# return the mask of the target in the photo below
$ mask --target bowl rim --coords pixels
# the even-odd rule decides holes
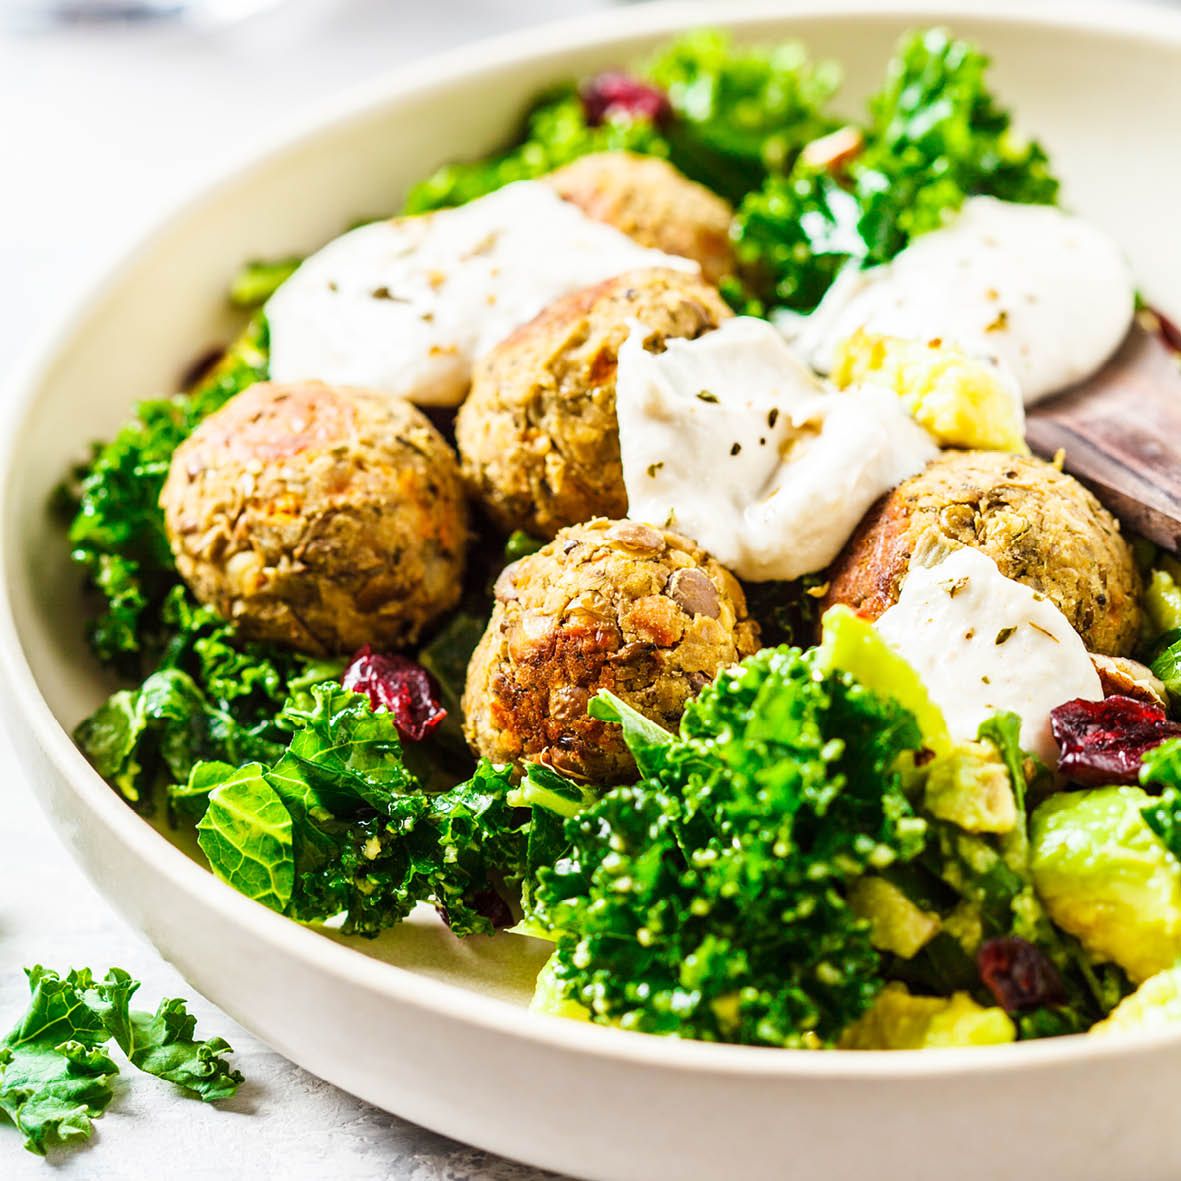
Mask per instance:
[[[841,1080],[916,1079],[1051,1069],[1066,1061],[1148,1053],[1181,1044],[1181,1031],[1134,1031],[1119,1037],[1085,1040],[1079,1035],[1009,1045],[942,1049],[938,1052],[865,1051],[830,1053],[702,1042],[645,1035],[537,1014],[506,1001],[380,960],[328,938],[237,893],[175,847],[127,806],[87,762],[40,692],[17,630],[11,588],[16,567],[13,488],[18,475],[21,431],[32,412],[42,381],[101,305],[106,293],[149,257],[171,228],[232,187],[246,184],[273,161],[350,122],[412,97],[419,98],[540,58],[571,45],[607,50],[621,40],[674,34],[698,24],[738,30],[761,23],[806,18],[954,21],[958,15],[988,24],[1100,33],[1174,47],[1181,58],[1181,10],[1110,0],[1039,7],[1017,0],[995,0],[986,7],[946,0],[778,0],[748,0],[723,8],[703,0],[669,0],[633,8],[585,14],[474,42],[387,73],[295,115],[286,126],[231,154],[208,182],[167,206],[113,263],[108,263],[67,302],[67,310],[37,336],[3,381],[0,453],[0,674],[16,715],[11,724],[24,725],[81,807],[98,816],[131,855],[226,923],[234,923],[304,966],[349,979],[352,985],[422,1011],[558,1050],[680,1071],[751,1077]]]

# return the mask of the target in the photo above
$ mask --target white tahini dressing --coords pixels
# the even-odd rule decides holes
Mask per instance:
[[[995,362],[1013,374],[1029,404],[1093,374],[1119,346],[1132,323],[1135,291],[1129,268],[1116,243],[1102,230],[1053,207],[1009,203],[985,196],[968,199],[954,222],[917,238],[889,264],[863,271],[845,269],[812,316],[788,322],[798,351],[823,373],[830,368],[834,347],[857,330],[924,340],[939,338]]]
[[[913,566],[905,579],[898,602],[882,615],[876,625],[880,633],[917,671],[935,702],[942,708],[954,738],[975,739],[980,723],[999,711],[1010,710],[1022,717],[1021,744],[1053,766],[1058,755],[1048,719],[1053,708],[1071,699],[1100,700],[1103,696],[1100,681],[1083,641],[1051,600],[1023,584],[1003,576],[991,558],[968,547],[955,550],[932,567]]]
[[[309,258],[270,298],[265,308],[270,334],[270,377],[276,381],[323,380],[334,384],[363,386],[431,405],[456,405],[466,394],[473,362],[558,297],[633,269],[661,266],[696,271],[696,263],[641,247],[620,231],[592,219],[539,182],[518,182],[460,208],[366,225],[343,235]]]
[[[883,390],[826,391],[796,358],[777,331],[764,321],[740,317],[693,341],[671,339],[661,354],[645,351],[643,327],[634,329],[620,351],[615,395],[623,470],[631,518],[671,526],[694,540],[741,577],[751,580],[790,579],[825,568],[835,557],[873,501],[922,467],[938,452],[929,435],[908,417],[896,396]]]

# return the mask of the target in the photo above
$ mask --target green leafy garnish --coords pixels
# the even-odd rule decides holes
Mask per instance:
[[[239,769],[223,764],[198,764],[187,783],[173,790],[176,806],[190,814],[200,811],[199,842],[216,874],[248,896],[301,921],[320,921],[344,914],[344,931],[372,936],[403,918],[420,901],[433,902],[458,934],[490,933],[507,919],[508,907],[501,891],[504,879],[518,879],[525,870],[527,817],[507,801],[513,781],[508,769],[481,763],[471,778],[444,792],[428,793],[406,765],[392,714],[372,710],[367,697],[328,683],[312,688],[310,708],[291,708],[282,716],[294,728],[287,751],[272,761]]]
[[[735,220],[736,251],[753,279],[754,298],[732,289],[734,300],[756,314],[772,307],[812,310],[846,262],[869,266],[889,261],[916,236],[939,227],[971,195],[992,195],[1011,202],[1053,204],[1059,189],[1041,145],[1015,136],[1009,113],[998,105],[986,87],[987,57],[977,48],[939,28],[916,31],[904,37],[888,69],[886,86],[871,100],[863,148],[836,173],[801,156],[787,175],[775,175],[743,201]]]
[[[47,1149],[89,1137],[92,1119],[100,1116],[113,1099],[112,1081],[119,1069],[102,1048],[111,1036],[99,1016],[83,1001],[82,992],[93,984],[88,971],[71,971],[65,979],[39,966],[27,970],[32,997],[25,1015],[0,1043],[0,1109],[25,1137],[25,1147],[43,1156]]]
[[[662,156],[667,155],[668,147],[658,130],[647,121],[607,121],[597,128],[587,124],[579,97],[568,89],[542,99],[529,114],[523,131],[514,146],[492,157],[472,162],[447,164],[409,190],[403,211],[410,215],[466,203],[516,181],[538,178],[584,155],[602,151],[627,150]]]
[[[705,29],[682,37],[641,67],[641,76],[666,91],[674,116],[666,130],[671,162],[685,174],[735,202],[760,185],[767,176],[787,172],[803,146],[838,125],[823,109],[840,84],[840,68],[831,62],[813,63],[798,41],[766,46],[736,45],[727,33]]]
[[[104,1047],[113,1039],[138,1069],[174,1083],[208,1102],[234,1096],[242,1077],[220,1056],[232,1049],[223,1039],[195,1040],[195,1021],[180,1000],[164,999],[155,1014],[129,1009],[129,1000],[140,985],[121,969],[114,968],[98,983],[88,969],[71,970],[65,977],[38,965],[26,970],[32,995],[27,1010],[15,1027],[0,1042],[0,1113],[25,1136],[25,1147],[37,1154],[89,1138],[93,1119],[101,1115],[113,1099],[113,1081],[119,1069]]]
[[[131,1063],[143,1072],[173,1083],[207,1102],[232,1098],[243,1078],[221,1055],[232,1052],[232,1048],[220,1036],[203,1041],[195,1039],[196,1019],[188,1012],[184,1001],[174,998],[163,998],[154,1013],[130,1008],[130,999],[141,985],[122,969],[112,967],[105,978],[86,994],[87,1004],[101,1019],[108,1032]]]
[[[208,607],[196,606],[182,587],[175,587],[163,602],[159,617],[171,631],[158,667],[137,690],[119,690],[76,729],[75,740],[97,770],[135,806],[149,810],[159,789],[186,781],[196,762],[215,759],[233,764],[278,758],[289,737],[291,728],[277,716],[287,700],[306,703],[309,686],[339,674],[343,661],[318,659],[238,640],[233,628]]]
[[[1170,702],[1175,710],[1181,702],[1181,629],[1164,633],[1158,642],[1157,648],[1151,659],[1150,668],[1152,672],[1164,684]]]
[[[224,776],[209,791],[207,808],[197,825],[199,844],[217,875],[243,893],[281,913],[291,900],[294,881],[294,860],[292,852],[292,819],[282,800],[265,779],[261,764],[251,763]],[[199,773],[210,766],[204,763],[196,769]]]
[[[534,919],[557,938],[552,975],[565,997],[588,1008],[593,1019],[653,1033],[773,1045],[829,1045],[870,1003],[882,985],[879,956],[868,941],[867,924],[853,917],[844,889],[858,874],[915,856],[922,843],[923,823],[914,816],[894,768],[901,752],[918,748],[920,735],[910,714],[840,674],[817,672],[813,659],[784,648],[764,651],[723,674],[687,708],[678,734],[659,745],[654,734],[633,722],[625,731],[637,757],[656,769],[635,785],[616,788],[566,823],[571,849],[539,877]]]
[[[75,739],[95,767],[131,803],[146,810],[153,803],[153,792],[157,786],[184,780],[197,762],[208,757],[238,763],[247,759],[267,757],[281,748],[259,731],[243,726],[233,715],[210,702],[188,674],[175,669],[165,669],[151,675],[138,690],[119,690],[76,730]]]
[[[1141,813],[1144,820],[1160,839],[1173,856],[1181,860],[1181,739],[1171,739],[1148,751],[1143,757],[1140,780],[1146,788],[1159,790],[1159,795]]]

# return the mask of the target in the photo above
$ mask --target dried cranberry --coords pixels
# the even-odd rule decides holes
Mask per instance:
[[[1017,936],[1004,936],[986,940],[977,951],[977,965],[982,980],[1000,1006],[1010,1013],[1063,1003],[1067,998],[1060,975],[1048,957],[1035,945]]]
[[[368,695],[373,710],[383,706],[392,714],[401,738],[410,741],[422,741],[448,714],[439,701],[437,689],[433,680],[423,667],[403,656],[374,653],[368,644],[354,655],[340,679],[344,688]]]
[[[1168,739],[1181,736],[1181,724],[1169,721],[1163,707],[1119,694],[1098,702],[1076,699],[1051,710],[1051,729],[1060,749],[1058,769],[1067,779],[1084,786],[1133,785],[1138,782],[1143,755]]]
[[[467,900],[472,909],[489,921],[494,930],[500,930],[512,926],[515,920],[509,905],[494,889],[489,888],[477,893]],[[451,928],[451,919],[447,907],[442,903],[437,903],[435,909],[445,924]]]
[[[651,122],[660,126],[671,117],[672,111],[668,98],[661,90],[620,71],[608,71],[598,75],[583,84],[580,90],[580,97],[586,122],[592,127],[601,125],[606,119],[625,119]]]

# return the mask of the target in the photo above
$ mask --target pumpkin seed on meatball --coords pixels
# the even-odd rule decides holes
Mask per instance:
[[[456,432],[465,480],[498,525],[550,539],[563,527],[598,517],[622,518],[627,512],[616,415],[615,384],[619,349],[637,322],[646,329],[645,346],[657,352],[670,337],[693,339],[716,327],[732,314],[716,290],[695,275],[663,268],[628,273],[562,298],[504,340],[476,364],[470,395],[458,413]]]
[[[615,783],[634,777],[635,767],[617,726],[588,717],[587,704],[601,688],[610,691],[660,725],[675,730],[686,704],[723,669],[758,649],[758,628],[748,617],[742,589],[730,573],[691,542],[673,532],[630,521],[598,520],[566,529],[541,550],[508,566],[497,581],[492,619],[470,662],[463,702],[466,738],[476,753],[498,763],[543,762],[568,776],[595,783]]]
[[[424,415],[406,401],[369,391],[310,382],[253,385],[205,420],[175,452],[161,496],[167,532],[179,572],[196,597],[236,624],[244,636],[282,644],[314,654],[352,651],[367,643],[393,648],[413,641],[427,624],[458,602],[468,533],[466,508],[456,456]]]

